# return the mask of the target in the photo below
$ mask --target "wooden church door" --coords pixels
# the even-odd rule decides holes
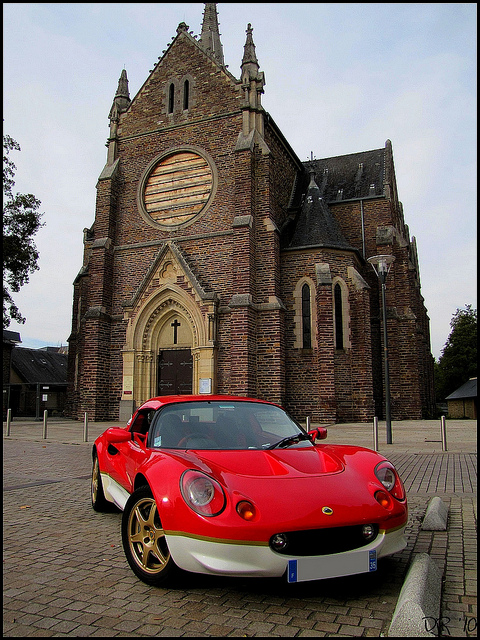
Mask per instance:
[[[177,349],[175,350],[160,350],[158,358],[158,386],[157,391],[159,396],[175,394],[192,394],[193,358],[190,349]]]

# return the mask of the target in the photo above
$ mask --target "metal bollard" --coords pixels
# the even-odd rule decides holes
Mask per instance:
[[[312,417],[308,416],[306,418],[306,431],[308,432],[310,429],[311,418]]]
[[[7,411],[7,417],[6,432],[6,436],[10,436],[10,432],[11,418],[12,410],[10,407]]]
[[[83,438],[83,442],[88,442],[88,415],[86,411],[84,414],[84,427]]]
[[[374,449],[376,451],[378,451],[378,417],[375,416],[373,420],[373,429]]]
[[[46,410],[44,410],[43,417],[43,439],[46,439],[47,437],[47,423],[48,411]]]
[[[445,451],[447,450],[446,427],[446,425],[445,416],[441,416],[441,432],[442,446],[442,450]]]

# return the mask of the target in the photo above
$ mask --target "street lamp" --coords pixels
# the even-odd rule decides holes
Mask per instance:
[[[395,259],[394,255],[379,255],[368,258],[368,261],[372,266],[381,284],[383,320],[384,354],[385,397],[386,430],[387,436],[387,444],[392,444],[392,431],[391,422],[390,399],[390,388],[389,375],[388,352],[387,330],[386,307],[386,278]]]

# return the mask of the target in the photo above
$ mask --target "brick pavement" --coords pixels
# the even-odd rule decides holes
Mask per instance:
[[[476,487],[476,448],[468,444],[467,451],[406,453],[394,444],[388,456],[397,465],[409,492],[410,516],[407,530],[408,546],[403,552],[383,561],[377,573],[289,586],[280,580],[248,580],[189,575],[174,589],[151,588],[136,579],[126,563],[121,545],[119,513],[97,514],[91,510],[89,499],[90,443],[82,443],[82,427],[78,423],[60,431],[64,441],[73,441],[68,429],[80,430],[79,444],[61,444],[62,437],[43,439],[29,430],[23,434],[14,421],[10,437],[4,439],[4,636],[97,636],[140,637],[155,635],[220,637],[227,636],[378,636],[386,634],[412,554],[428,551],[445,575],[442,605],[442,634],[460,637],[476,635]],[[426,532],[419,529],[428,501],[437,494],[450,506],[448,532]],[[333,427],[328,435],[332,443],[345,437],[355,441],[355,428],[342,425],[341,437]],[[417,450],[435,445],[422,444]]]
[[[441,635],[457,637],[477,636],[477,498],[476,492],[477,456],[473,453],[442,454],[418,454],[414,456],[402,454],[390,454],[390,458],[399,471],[407,489],[410,509],[409,524],[413,541],[412,555],[424,552],[430,555],[444,576],[443,581],[440,627]],[[439,496],[449,509],[447,531],[422,531],[420,526],[428,501],[434,496]]]

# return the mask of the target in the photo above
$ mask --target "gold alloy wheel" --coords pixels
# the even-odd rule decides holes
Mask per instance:
[[[98,459],[95,455],[92,473],[91,491],[92,497],[92,503],[95,504],[97,499],[99,489],[100,475],[99,468]]]
[[[151,497],[141,497],[128,514],[127,531],[128,543],[132,558],[141,570],[150,574],[157,574],[162,572],[167,566],[170,559],[170,553],[167,546],[164,532],[158,514],[155,500]]]

